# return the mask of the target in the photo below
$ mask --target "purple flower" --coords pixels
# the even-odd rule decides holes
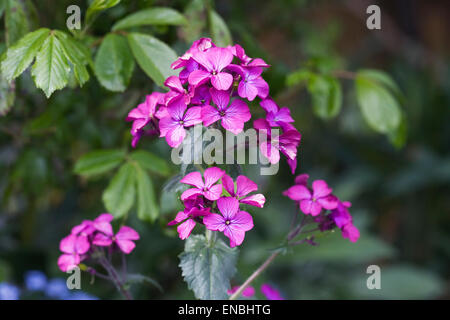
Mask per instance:
[[[241,204],[242,203],[258,207],[263,208],[265,202],[265,198],[263,194],[257,194],[245,197],[250,193],[258,189],[257,185],[247,177],[242,175],[238,176],[236,180],[236,185],[233,181],[231,177],[225,174],[222,178],[222,183],[227,192],[233,197],[237,198]]]
[[[225,173],[224,171],[216,167],[212,167],[204,170],[204,182],[200,172],[192,172],[188,174],[179,181],[182,183],[186,184],[196,187],[187,190],[182,193],[181,198],[183,201],[194,196],[203,195],[207,199],[213,201],[219,199],[222,192],[222,184],[214,184],[220,180]]]
[[[146,96],[146,100],[135,108],[130,111],[127,116],[126,121],[133,121],[131,132],[133,136],[132,146],[135,148],[139,139],[144,133],[144,127],[148,125],[152,120],[154,116],[156,110],[156,106],[163,103],[164,98],[164,94],[159,92],[154,92],[151,94]],[[156,133],[155,131],[151,131],[151,133]]]
[[[239,202],[236,198],[230,197],[221,197],[217,202],[217,206],[221,214],[211,214],[204,217],[203,222],[208,230],[224,232],[224,235],[230,239],[230,247],[241,245],[245,237],[245,232],[251,230],[253,227],[253,220],[250,214],[247,212],[239,210]]]
[[[272,135],[269,123],[264,119],[259,119],[254,121],[254,127],[258,130],[262,130],[266,133],[268,140],[260,142],[260,151],[269,161],[272,164],[278,163],[280,159],[280,151],[288,158],[288,163],[291,168],[291,172],[294,173],[296,166],[297,149],[301,140],[301,134],[293,127],[286,127],[288,130],[279,135]]]
[[[353,224],[353,220],[349,212],[348,213],[348,209],[351,205],[351,202],[339,202],[337,206],[331,213],[329,218],[333,219],[337,227],[341,229],[343,238],[348,238],[351,242],[355,242],[359,239],[360,235],[359,231]]]
[[[193,87],[192,89],[194,92],[191,102],[194,105],[202,106],[210,104],[211,98],[210,90],[209,86],[205,85],[200,85],[202,86]]]
[[[160,137],[165,137],[168,144],[172,147],[178,147],[182,142],[186,135],[185,127],[189,127],[198,124],[202,122],[201,115],[201,107],[190,107],[188,110],[186,104],[182,102],[178,103],[173,103],[167,107],[167,111],[168,115],[159,121]]]
[[[114,235],[112,231],[107,233],[97,233],[94,238],[92,242],[94,245],[101,246],[109,246],[115,243],[123,253],[129,254],[135,247],[134,241],[140,239],[139,234],[133,229],[127,226],[122,226],[116,234]]]
[[[255,292],[255,291],[254,287],[250,286],[247,286],[242,292],[242,296],[245,297],[249,298],[254,296]],[[235,286],[228,290],[227,289],[227,294],[230,295],[234,294],[240,287],[241,286]]]
[[[188,78],[189,84],[197,86],[211,80],[211,84],[218,90],[228,90],[231,86],[233,82],[233,77],[230,73],[222,72],[233,60],[233,55],[228,49],[224,48],[214,47],[205,52],[199,51],[193,53],[193,59],[205,69],[198,69],[191,72]]]
[[[170,76],[165,80],[164,85],[169,88],[171,89],[165,96],[165,105],[169,105],[175,101],[175,103],[181,103],[177,101],[180,100],[185,104],[188,105],[190,102],[191,97],[191,93],[185,89],[184,88],[178,76]]]
[[[261,292],[265,295],[268,300],[285,300],[281,295],[278,290],[277,290],[268,284],[263,284],[261,287]]]
[[[60,249],[63,253],[58,260],[58,265],[60,269],[64,272],[72,269],[78,265],[82,261],[81,255],[85,254],[89,250],[90,246],[87,236],[82,235],[78,236],[71,234],[70,235],[62,239],[60,243]]]
[[[243,98],[247,98],[249,101],[253,101],[257,96],[264,99],[268,96],[269,92],[269,86],[265,80],[261,76],[263,69],[260,67],[246,67],[235,65],[230,65],[229,69],[236,72],[240,75],[241,79],[238,86],[238,92],[239,96]]]
[[[244,123],[251,119],[251,115],[249,109],[246,103],[238,99],[233,100],[229,106],[230,94],[228,91],[220,91],[212,88],[211,91],[212,101],[216,104],[217,108],[209,105],[202,107],[201,116],[202,114],[202,120],[205,126],[208,126],[217,121],[220,120],[223,127],[227,130],[235,134],[240,133],[244,127]]]
[[[210,214],[210,208],[204,208],[203,205],[202,197],[197,197],[195,198],[189,198],[184,201],[185,209],[184,211],[179,211],[175,218],[175,219],[168,223],[169,227],[170,226],[181,223],[177,228],[180,239],[184,240],[189,237],[196,224],[195,220],[199,217],[204,216]]]
[[[276,103],[272,99],[268,98],[261,101],[260,104],[263,109],[267,112],[266,119],[270,126],[273,127],[279,126],[285,123],[289,123],[294,122],[290,114],[290,109],[286,107],[280,109]]]
[[[327,183],[323,180],[317,180],[312,183],[312,193],[305,185],[295,185],[286,190],[283,194],[287,196],[291,199],[299,202],[300,208],[304,214],[309,214],[315,216],[319,215],[323,208],[329,210],[335,209],[338,205],[338,199],[332,195],[332,189],[328,187]]]
[[[246,55],[246,54],[243,48],[238,44],[229,47],[229,49],[233,54],[235,56],[241,61],[241,65],[244,66],[259,67],[263,67],[265,68],[270,66],[264,60],[259,58],[255,58],[253,59]]]

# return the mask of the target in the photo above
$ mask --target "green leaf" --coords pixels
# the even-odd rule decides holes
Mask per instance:
[[[89,74],[86,65],[91,61],[91,57],[89,49],[83,44],[64,32],[57,30],[56,29],[55,33],[58,38],[62,43],[65,55],[72,65],[75,77],[81,87],[89,78]]]
[[[203,235],[192,235],[186,240],[184,252],[180,254],[180,266],[182,270],[182,275],[187,283],[189,288],[194,291],[196,298],[204,300],[228,299],[227,292],[230,288],[230,280],[236,272],[236,264],[238,253],[237,248],[231,248],[225,244],[222,240],[215,241],[213,245],[209,246]]]
[[[5,38],[7,46],[9,46],[17,41],[25,35],[30,29],[29,21],[27,17],[26,12],[23,1],[15,0],[2,0],[6,2],[4,3],[5,11]]]
[[[292,73],[287,76],[286,81],[287,86],[294,86],[308,81],[314,74],[310,71],[306,69],[301,69]]]
[[[176,75],[179,73],[170,68],[170,64],[177,59],[177,55],[168,45],[153,37],[152,36],[138,33],[130,33],[128,36],[128,40],[134,56],[136,59],[139,65],[149,77],[153,79],[157,85],[162,86],[166,78],[172,75]]]
[[[2,62],[1,67],[3,75],[7,81],[11,81],[22,73],[31,63],[51,31],[46,28],[42,28],[27,34],[7,50],[5,59]]]
[[[139,163],[140,166],[145,169],[164,176],[168,176],[170,173],[170,169],[167,163],[167,161],[147,151],[142,150],[138,150],[131,153],[130,158]]]
[[[392,79],[390,75],[385,72],[379,70],[371,69],[363,69],[358,71],[358,74],[363,77],[371,80],[375,82],[378,82],[378,84],[386,87],[392,91],[395,94],[400,97],[402,95],[400,89],[393,79]]]
[[[116,150],[99,150],[90,152],[84,155],[76,162],[74,170],[75,173],[80,175],[87,176],[91,176],[101,174],[111,170],[118,166],[123,160],[124,162],[125,152],[122,150]]]
[[[33,66],[32,71],[32,76],[37,87],[42,89],[48,98],[49,98],[54,91],[66,87],[68,80],[70,71],[70,67],[66,58],[62,44],[55,34],[51,33],[49,37],[48,36],[38,53],[36,58],[36,62]]]
[[[137,207],[138,218],[142,220],[147,221],[154,222],[159,216],[159,209],[157,204],[156,197],[153,184],[150,176],[143,170],[139,164],[136,164],[135,167],[136,171],[137,193],[138,194]]]
[[[437,298],[445,289],[444,285],[445,281],[429,271],[406,265],[398,265],[396,266],[381,266],[380,271],[380,276],[381,288],[369,290],[367,287],[367,281],[371,274],[365,273],[365,268],[360,274],[356,274],[352,279],[350,286],[355,295],[359,299],[406,299],[410,300],[417,299],[428,299]]]
[[[121,166],[119,170],[113,178],[103,194],[103,201],[106,208],[115,218],[119,218],[126,214],[130,210],[134,203],[136,190],[135,187],[135,169],[132,163],[126,163]]]
[[[404,113],[402,113],[400,124],[396,129],[388,133],[388,136],[390,141],[396,148],[400,148],[404,146],[406,142],[407,138],[408,129],[407,128],[407,122]]]
[[[313,108],[315,114],[321,118],[325,119],[329,119],[335,117],[339,112],[341,108],[342,104],[342,89],[340,84],[338,80],[330,76],[316,75],[311,75],[308,82],[308,89],[312,96]]]
[[[115,23],[112,29],[113,31],[117,30],[126,29],[132,27],[146,25],[182,25],[187,23],[186,18],[176,10],[170,8],[160,7],[155,7],[142,10],[129,15]]]
[[[226,24],[222,18],[218,13],[213,10],[210,11],[211,30],[210,30],[212,37],[213,41],[216,45],[224,47],[225,46],[232,45],[232,39],[231,34]]]
[[[95,58],[95,72],[98,79],[102,85],[109,90],[119,92],[124,91],[128,85],[132,75],[135,65],[133,57],[131,54],[127,41],[124,37],[116,34],[108,34],[103,40]]]
[[[90,25],[93,21],[101,12],[102,11],[110,8],[115,6],[120,3],[120,0],[94,0],[89,7],[86,14],[85,23],[86,25]]]
[[[362,112],[364,118],[371,128],[380,133],[390,133],[397,129],[400,124],[401,118],[401,111],[397,101],[390,92],[378,83],[358,73],[355,79],[357,100]]]
[[[14,85],[10,85],[7,81],[3,76],[4,75],[0,74],[0,116],[3,116],[8,113],[10,109],[14,103],[15,98],[15,94]]]

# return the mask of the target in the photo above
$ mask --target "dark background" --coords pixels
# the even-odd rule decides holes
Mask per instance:
[[[313,179],[326,179],[339,197],[353,202],[351,212],[361,233],[361,239],[353,245],[336,233],[318,240],[318,247],[301,246],[278,258],[256,282],[256,287],[265,282],[272,284],[288,299],[423,298],[449,299],[450,215],[450,94],[449,57],[450,3],[446,1],[260,1],[216,1],[215,8],[230,27],[234,42],[242,45],[250,56],[264,58],[272,67],[263,74],[271,88],[271,94],[279,104],[290,107],[302,136],[297,173],[309,173]],[[85,152],[103,148],[130,148],[129,124],[124,121],[127,112],[156,87],[139,69],[124,94],[112,93],[102,88],[93,76],[83,88],[69,88],[56,92],[49,100],[35,88],[28,71],[16,83],[16,101],[11,111],[0,119],[0,280],[21,284],[24,272],[31,269],[42,270],[50,277],[65,277],[56,266],[59,241],[73,225],[104,212],[101,195],[112,175],[87,181],[72,173],[74,163]],[[399,85],[404,95],[402,106],[406,116],[408,131],[407,141],[402,148],[395,148],[386,137],[372,131],[363,120],[356,103],[353,81],[341,80],[344,90],[343,108],[338,117],[326,122],[313,115],[310,95],[300,87],[286,87],[286,77],[312,58],[324,58],[337,69],[353,71],[362,68],[375,68],[388,72]],[[156,279],[165,290],[162,294],[152,287],[138,286],[132,290],[138,299],[167,299],[194,298],[182,279],[177,256],[183,249],[183,241],[179,240],[174,229],[165,226],[176,214],[173,204],[166,200],[161,203],[162,217],[153,225],[136,220],[133,209],[127,222],[139,231],[142,237],[130,258],[130,269]],[[267,207],[252,211],[256,227],[248,233],[240,254],[238,272],[232,284],[239,284],[279,245],[287,231],[294,204],[280,194],[294,182],[286,164],[282,160],[279,175],[259,178],[254,167],[244,168],[247,175],[258,182],[267,199]],[[124,1],[120,5],[103,13],[91,30],[93,37],[101,37],[121,16],[150,5],[169,6],[183,12],[188,1]],[[37,9],[39,26],[65,29],[65,8],[75,1],[49,1],[33,1]],[[172,27],[153,30],[181,55],[194,39],[187,31]],[[91,286],[87,275],[83,280],[83,290],[103,298],[119,298],[112,286],[99,279]],[[366,267],[372,264],[381,266],[382,290],[366,289]],[[381,30],[368,30],[365,23],[367,6],[374,3],[381,7]],[[155,152],[168,159],[170,151],[164,141],[145,139],[137,147]],[[159,178],[157,184],[160,196],[165,179]],[[83,13],[87,2],[79,1]],[[173,175],[179,169],[173,166]]]

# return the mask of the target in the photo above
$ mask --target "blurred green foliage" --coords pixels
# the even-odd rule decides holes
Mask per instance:
[[[83,20],[81,31],[69,32],[65,25],[68,2],[0,0],[0,53],[3,61],[0,78],[0,185],[0,280],[20,283],[24,272],[30,269],[44,270],[49,276],[62,276],[56,265],[59,240],[77,223],[107,210],[122,208],[115,213],[136,229],[142,237],[130,258],[130,272],[145,274],[160,282],[163,292],[151,286],[134,286],[136,298],[194,298],[182,278],[178,256],[184,245],[174,229],[165,225],[176,215],[178,203],[175,194],[178,168],[169,163],[169,149],[162,139],[142,139],[136,152],[130,146],[130,125],[124,121],[127,113],[163,82],[171,59],[182,53],[200,36],[209,36],[220,45],[231,44],[231,37],[245,48],[248,56],[264,58],[271,66],[264,75],[277,102],[290,107],[302,136],[298,172],[310,174],[313,179],[326,179],[340,198],[352,201],[352,214],[362,236],[358,243],[351,244],[336,232],[319,239],[316,247],[299,246],[279,257],[255,283],[271,282],[288,299],[410,298],[449,298],[450,229],[450,125],[450,85],[448,49],[435,44],[446,39],[445,29],[430,40],[428,30],[411,30],[408,25],[399,25],[400,34],[444,62],[436,68],[437,58],[418,66],[402,48],[392,52],[382,38],[393,31],[385,28],[376,35],[365,28],[365,22],[333,1],[215,1],[80,1]],[[294,182],[284,163],[276,176],[259,176],[255,166],[244,166],[243,171],[257,183],[268,199],[264,210],[248,209],[254,217],[255,226],[240,249],[237,272],[231,283],[239,284],[279,245],[288,229],[294,204],[280,194]],[[98,279],[91,285],[86,275],[81,288],[103,298],[119,298],[114,288]],[[366,269],[369,264],[381,265],[382,290],[368,290]],[[401,11],[392,3],[381,9],[397,21],[411,13],[419,4],[411,2]],[[25,51],[17,42],[30,31],[37,32]],[[15,54],[8,57],[7,48],[21,52],[21,59]],[[422,9],[433,14],[432,5],[420,4]],[[48,51],[61,59],[49,59]],[[52,79],[45,71],[58,76]],[[154,7],[171,9],[154,11]],[[306,83],[305,91],[298,83]]]

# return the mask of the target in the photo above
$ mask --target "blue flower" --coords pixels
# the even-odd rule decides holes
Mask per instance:
[[[25,273],[25,285],[28,290],[33,291],[43,291],[45,288],[47,284],[47,278],[45,274],[43,272],[35,270],[32,270]]]
[[[49,281],[45,289],[45,294],[49,297],[57,299],[66,299],[70,296],[70,292],[68,288],[65,280],[61,278],[56,278],[49,280]]]
[[[4,283],[0,283],[0,300],[18,300],[19,298],[20,293],[20,289],[16,286],[8,283],[6,282],[2,282]]]
[[[79,291],[80,292],[75,292],[67,299],[70,300],[99,300],[99,298],[90,294],[89,294],[85,292]]]

